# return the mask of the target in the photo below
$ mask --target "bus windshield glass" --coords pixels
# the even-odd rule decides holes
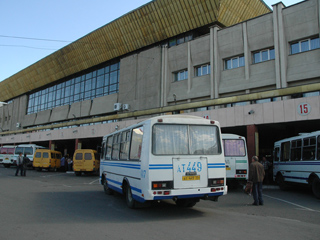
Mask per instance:
[[[33,148],[31,147],[17,147],[15,151],[15,154],[24,153],[22,154],[32,155],[33,153]]]
[[[224,141],[223,139],[224,145],[225,156],[245,156],[246,154],[245,146],[245,142],[241,139],[225,139]]]
[[[14,154],[14,148],[7,148],[3,147],[2,149],[1,147],[1,154]]]
[[[216,126],[204,125],[190,125],[168,124],[156,124],[153,126],[153,130],[152,139],[153,137],[152,146],[153,154],[158,155],[189,155],[216,155],[221,153],[221,148],[219,140],[219,131]]]

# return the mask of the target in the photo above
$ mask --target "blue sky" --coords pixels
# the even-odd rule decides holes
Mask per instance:
[[[0,81],[4,80],[68,44],[82,37],[132,10],[150,2],[150,0],[118,0],[114,1],[108,0],[32,0],[25,1],[17,0],[0,0]],[[302,0],[283,0],[282,2],[287,6],[300,2]],[[270,6],[278,2],[277,0],[264,0]],[[44,41],[45,39],[53,41]]]

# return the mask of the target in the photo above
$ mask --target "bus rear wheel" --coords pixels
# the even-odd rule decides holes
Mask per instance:
[[[128,207],[132,209],[134,209],[136,206],[136,202],[133,198],[131,189],[129,185],[127,185],[126,188],[126,202]]]
[[[320,199],[320,179],[317,177],[313,179],[312,184],[312,190],[313,194],[317,197],[316,198]]]
[[[284,191],[288,189],[288,186],[284,179],[285,178],[281,175],[283,174],[278,174],[277,178],[276,179],[277,184],[279,185],[280,189]]]

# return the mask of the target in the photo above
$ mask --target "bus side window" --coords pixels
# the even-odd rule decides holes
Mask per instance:
[[[106,144],[106,151],[105,155],[106,153],[105,158],[106,160],[110,160],[111,158],[112,148],[113,136],[109,136],[107,139]]]
[[[130,159],[133,160],[139,160],[141,156],[142,145],[143,137],[143,127],[139,127],[132,130],[131,146],[130,151]]]
[[[315,160],[316,144],[316,138],[314,137],[310,138],[307,138],[303,139],[303,152],[302,150],[303,158],[301,159],[306,160]]]
[[[119,156],[120,144],[120,134],[116,134],[116,136],[115,134],[113,138],[112,153],[112,159],[117,160],[119,160]]]
[[[277,147],[276,149],[275,147],[274,157],[274,161],[279,161],[280,155],[279,156],[280,151],[278,150],[281,150]]]
[[[317,157],[316,155],[318,161],[319,159],[320,161],[320,136],[318,136],[317,139]]]
[[[101,159],[103,160],[105,155],[106,149],[106,142],[103,142],[101,150]],[[99,158],[100,160],[100,157]]]
[[[130,131],[124,131],[126,132],[122,132],[121,136],[120,153],[120,159],[123,160],[128,160],[129,152],[130,136]]]
[[[290,157],[290,142],[285,142],[281,144],[281,154],[280,161],[289,161]]]

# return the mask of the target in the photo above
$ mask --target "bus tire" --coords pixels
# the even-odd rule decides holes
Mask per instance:
[[[278,174],[276,180],[277,184],[279,185],[280,189],[284,191],[288,189],[288,186],[284,179],[285,178],[281,175],[283,174]]]
[[[126,190],[126,202],[128,207],[132,209],[134,209],[136,206],[136,202],[133,198],[131,189],[129,185],[127,183]]]
[[[320,199],[320,179],[317,177],[315,177],[312,182],[312,191],[316,198]]]
[[[10,164],[4,164],[5,169],[6,168],[10,168]]]
[[[76,171],[74,172],[76,176],[81,176],[81,171]]]
[[[113,190],[109,188],[107,180],[104,178],[103,179],[103,185],[105,194],[110,195],[114,194],[113,193]]]

